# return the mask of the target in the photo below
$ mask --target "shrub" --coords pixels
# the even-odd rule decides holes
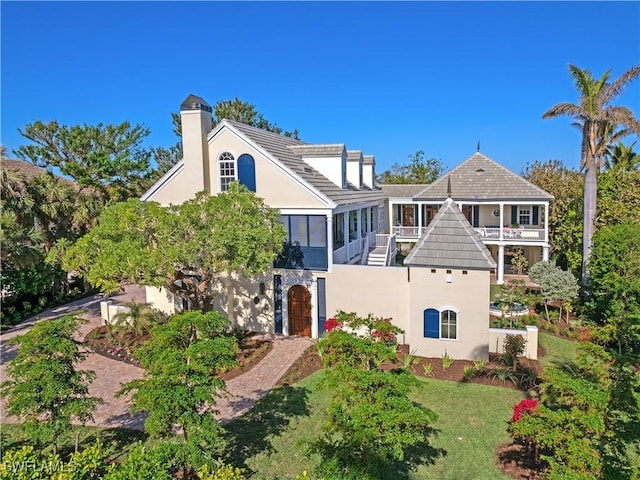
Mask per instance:
[[[532,414],[538,408],[539,404],[538,400],[530,399],[524,399],[517,404],[513,408],[513,414],[509,422],[515,422],[519,421],[524,414]]]
[[[469,365],[468,365],[463,368],[463,379],[466,381],[470,381],[473,377],[475,373],[475,370],[473,366]]]
[[[427,362],[423,364],[423,369],[424,375],[430,377],[434,375],[434,371],[433,366],[431,363]]]
[[[517,367],[518,359],[525,351],[526,341],[522,335],[513,335],[507,334],[503,342],[504,355],[503,358],[506,364],[512,367],[515,371]]]
[[[205,464],[198,470],[197,475],[198,479],[203,480],[245,480],[244,469],[233,467],[224,463],[223,461],[219,460],[215,469],[211,470],[209,466]]]
[[[325,325],[324,327],[326,332],[330,332],[336,329],[341,329],[342,327],[342,323],[338,322],[335,318],[330,318],[325,321]]]
[[[444,355],[440,358],[442,358],[442,369],[445,370],[451,366],[453,365],[454,361],[448,354],[445,349],[445,351]]]
[[[484,374],[486,369],[487,361],[483,359],[481,359],[475,361],[473,367],[476,373],[479,374]]]

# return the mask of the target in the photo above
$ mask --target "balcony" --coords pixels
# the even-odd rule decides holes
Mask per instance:
[[[476,227],[475,230],[479,239],[486,243],[491,243],[501,241],[518,244],[523,243],[528,243],[543,242],[547,241],[546,234],[544,229],[523,227],[516,228],[506,227],[489,226],[487,227]],[[412,242],[418,240],[427,227],[405,226],[394,226],[392,231],[397,237],[398,241]]]

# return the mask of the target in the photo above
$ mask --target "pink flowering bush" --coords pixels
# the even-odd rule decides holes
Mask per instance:
[[[325,330],[326,332],[330,332],[337,329],[337,330],[341,330],[343,324],[334,318],[330,318],[325,321]]]
[[[510,421],[513,422],[518,422],[521,418],[523,414],[531,414],[538,408],[539,404],[538,400],[530,399],[524,399],[517,404],[513,408],[513,414]]]

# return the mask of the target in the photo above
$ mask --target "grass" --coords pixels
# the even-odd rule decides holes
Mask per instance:
[[[540,331],[539,336],[539,343],[546,350],[546,355],[539,359],[543,367],[556,366],[561,366],[576,361],[578,342],[560,338]]]
[[[512,407],[523,397],[518,391],[482,385],[423,379],[424,389],[414,394],[413,399],[435,411],[439,417],[434,426],[436,430],[431,446],[446,452],[431,465],[422,465],[408,475],[396,471],[379,478],[410,479],[432,478],[458,480],[470,479],[487,480],[508,478],[500,474],[495,462],[496,446],[509,440],[506,430],[506,422],[512,414]],[[291,387],[286,387],[272,391],[247,415],[227,425],[230,450],[229,461],[248,469],[254,479],[291,478],[305,470],[311,471],[320,458],[307,458],[305,442],[313,440],[320,430],[331,393],[320,385],[322,373],[318,372]]]
[[[491,302],[495,301],[497,295],[501,293],[501,285],[492,284],[491,286],[490,284],[490,297],[489,301]]]

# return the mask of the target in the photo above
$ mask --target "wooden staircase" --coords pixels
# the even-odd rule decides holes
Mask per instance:
[[[372,251],[370,252],[367,261],[367,265],[372,266],[386,266],[387,252],[385,247],[377,247]]]

